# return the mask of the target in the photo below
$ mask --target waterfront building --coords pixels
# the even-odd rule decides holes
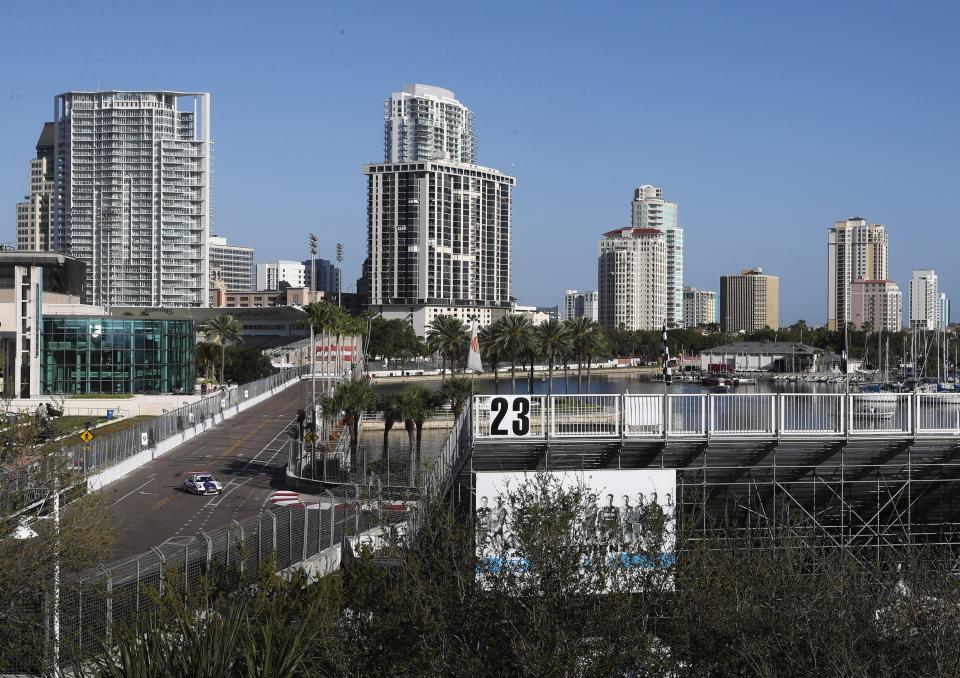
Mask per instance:
[[[894,282],[887,280],[856,280],[851,283],[851,323],[857,329],[861,329],[867,324],[871,329],[898,332],[902,327],[902,294],[898,286]]]
[[[257,263],[255,267],[255,289],[258,291],[279,290],[283,282],[287,286],[297,288],[307,287],[306,278],[306,268],[303,262],[280,260],[275,262]]]
[[[949,326],[951,321],[951,316],[950,301],[945,293],[941,292],[939,298],[938,326],[941,328],[945,328]]]
[[[940,293],[938,287],[938,277],[934,270],[913,270],[909,286],[909,328],[932,330],[940,326],[939,318],[940,312]]]
[[[683,327],[683,256],[684,252],[683,231],[679,226],[677,202],[663,200],[663,192],[661,188],[649,185],[644,185],[636,188],[631,206],[632,226],[637,229],[656,229],[663,233],[666,247],[665,314],[668,327]]]
[[[401,163],[437,160],[467,164],[476,164],[476,144],[473,113],[457,99],[452,91],[438,87],[419,84],[404,84],[399,92],[394,93],[384,102],[384,155],[386,163]]]
[[[308,259],[303,262],[306,278],[305,283],[307,287],[315,286],[315,291],[321,291],[326,293],[335,294],[340,290],[340,269],[333,263],[325,259],[318,258],[313,260]],[[316,266],[316,278],[314,278],[313,269],[314,263]]]
[[[607,329],[641,330],[660,329],[666,322],[666,291],[667,247],[664,234],[657,229],[628,227],[612,230],[604,234],[599,243],[598,274],[599,323]]]
[[[828,330],[841,329],[845,323],[851,321],[851,283],[856,280],[884,280],[888,279],[888,235],[883,225],[871,223],[860,217],[853,217],[847,220],[835,222],[828,232]]]
[[[702,326],[719,324],[719,311],[718,296],[716,291],[698,289],[694,287],[684,286],[683,291],[683,327],[692,328]]]
[[[704,371],[733,373],[752,372],[766,372],[789,373],[829,371],[838,361],[839,356],[802,343],[745,341],[718,346],[701,351],[699,359],[699,368]]]
[[[599,321],[598,293],[596,290],[588,291],[566,290],[562,310],[561,319],[567,320],[580,317],[585,317],[595,322]]]
[[[52,249],[68,253],[85,263],[88,279],[84,299],[96,305],[153,306],[206,306],[208,302],[208,242],[211,208],[211,169],[210,96],[205,93],[158,91],[67,92],[54,97],[54,187]]]
[[[254,249],[249,247],[233,245],[229,245],[226,238],[212,235],[209,239],[209,264],[212,278],[217,271],[216,279],[223,281],[227,291],[239,291],[253,289],[255,283],[254,272]]]
[[[779,277],[765,274],[762,268],[742,269],[739,275],[720,276],[720,322],[723,332],[756,331],[769,327],[775,329],[779,327]]]
[[[52,230],[53,213],[52,209],[54,153],[54,140],[55,134],[53,122],[44,124],[36,145],[36,157],[29,162],[29,188],[24,200],[16,204],[16,249],[26,251],[46,251],[50,249],[50,237]]]

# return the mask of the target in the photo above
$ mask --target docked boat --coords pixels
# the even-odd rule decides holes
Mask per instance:
[[[899,396],[895,393],[881,391],[879,384],[863,385],[858,393],[853,395],[853,413],[857,416],[884,419],[891,418],[895,415]]]

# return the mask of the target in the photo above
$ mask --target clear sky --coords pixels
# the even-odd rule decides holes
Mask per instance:
[[[51,118],[54,94],[73,89],[173,89],[211,91],[214,143],[214,231],[234,243],[255,246],[258,259],[304,259],[308,231],[321,236],[321,254],[332,258],[338,239],[346,245],[345,281],[357,278],[365,251],[365,182],[359,166],[383,158],[382,101],[404,82],[420,82],[450,88],[476,115],[479,163],[515,175],[513,289],[523,304],[559,304],[564,288],[596,288],[596,248],[600,233],[628,222],[633,188],[646,182],[663,187],[666,198],[679,202],[686,243],[685,283],[717,290],[720,275],[754,265],[781,276],[781,322],[823,323],[826,316],[826,230],[833,221],[855,215],[888,225],[891,241],[891,276],[905,292],[913,268],[936,268],[944,290],[960,305],[960,273],[956,272],[960,133],[960,2],[746,2],[501,3],[405,2],[23,2],[3,0],[0,11],[0,241],[14,241],[15,204],[27,190],[27,166],[43,121]]]

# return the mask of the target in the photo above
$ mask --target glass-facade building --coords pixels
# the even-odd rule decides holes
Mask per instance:
[[[112,394],[193,393],[195,372],[194,363],[195,328],[193,320],[147,319],[126,319],[102,317],[57,316],[43,318],[41,338],[41,389],[43,394]]]

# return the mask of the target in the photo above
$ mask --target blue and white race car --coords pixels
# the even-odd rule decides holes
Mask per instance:
[[[187,476],[183,483],[183,487],[186,492],[202,495],[211,494],[218,494],[222,492],[222,484],[218,481],[208,472],[190,472]]]

